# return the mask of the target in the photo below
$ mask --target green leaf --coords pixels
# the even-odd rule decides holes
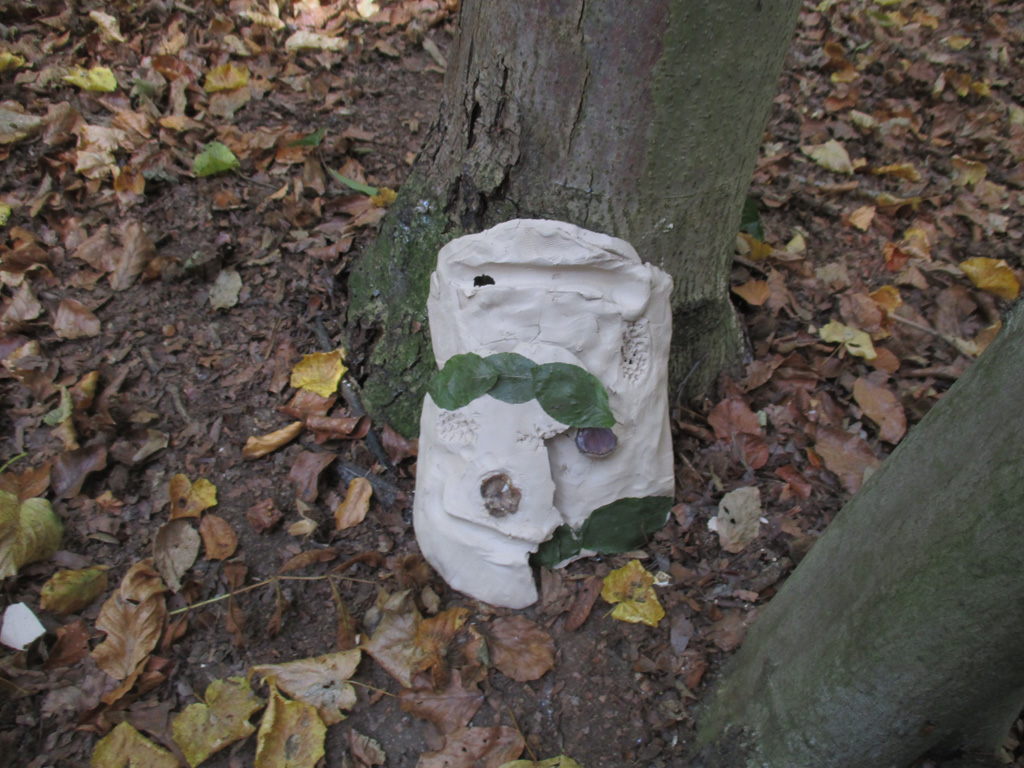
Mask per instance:
[[[533,372],[537,366],[533,361],[521,355],[514,353],[499,353],[486,357],[486,361],[498,374],[498,381],[488,393],[493,397],[505,403],[514,404],[524,403],[534,399]]]
[[[193,170],[197,177],[203,177],[238,168],[240,164],[239,160],[227,146],[215,141],[205,145],[203,149],[194,159]]]
[[[757,240],[763,242],[764,240],[764,231],[759,215],[757,198],[747,197],[744,204],[741,216],[740,231],[747,233]]]
[[[576,427],[612,427],[616,422],[610,409],[607,392],[597,378],[579,366],[563,363],[548,363],[537,366],[533,373],[535,396],[546,413],[562,423]]]
[[[332,169],[328,168],[328,172],[334,180],[356,191],[371,197],[377,195],[379,190],[375,187],[370,186],[345,176]]]
[[[498,374],[494,368],[478,355],[471,352],[452,356],[440,371],[433,376],[428,386],[428,393],[439,407],[448,410],[453,410],[463,407],[492,389],[498,380]]]
[[[606,554],[626,552],[644,544],[648,537],[659,530],[666,524],[673,502],[673,498],[660,495],[640,498],[623,498],[595,510],[581,527],[580,541],[583,548]]]
[[[50,503],[42,498],[31,498],[21,502],[13,494],[0,490],[0,580],[16,575],[21,566],[52,557],[58,549],[63,531],[63,525],[52,509]]]
[[[551,568],[568,558],[577,554],[582,550],[580,541],[573,532],[570,526],[564,524],[556,528],[551,537],[540,545],[537,552],[530,559],[531,565]]]
[[[320,145],[327,132],[327,128],[323,127],[312,133],[306,135],[299,139],[288,143],[286,147],[300,147],[304,146],[315,147]]]

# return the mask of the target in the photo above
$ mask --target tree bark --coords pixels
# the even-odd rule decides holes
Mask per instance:
[[[740,333],[728,297],[727,279],[742,203],[800,4],[797,0],[718,2],[714,0],[554,0],[545,3],[462,0],[459,36],[451,52],[440,115],[372,248],[364,253],[350,278],[350,322],[383,329],[368,364],[365,393],[371,407],[406,432],[416,431],[425,375],[433,369],[425,311],[428,282],[439,248],[451,239],[515,218],[555,218],[628,240],[644,259],[666,269],[674,278],[673,380],[678,383],[693,369],[686,390],[699,392],[741,353]]]
[[[994,753],[1024,704],[1024,529],[1021,514],[1024,510],[1024,415],[1020,385],[1024,372],[1024,305],[1017,305],[995,342],[927,415],[837,517],[756,623],[701,717],[698,744],[707,748],[707,765],[869,768],[904,768],[922,756],[951,757],[959,753]]]

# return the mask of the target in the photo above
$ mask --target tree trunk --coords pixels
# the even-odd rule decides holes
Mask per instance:
[[[557,219],[628,240],[644,259],[666,269],[674,278],[673,378],[678,384],[690,372],[688,392],[702,391],[741,352],[740,334],[728,297],[727,279],[742,203],[800,4],[797,0],[718,2],[714,0],[552,0],[542,3],[462,0],[459,37],[451,53],[440,115],[372,248],[363,254],[350,279],[350,322],[383,329],[368,364],[365,393],[371,407],[406,432],[416,431],[425,377],[434,368],[424,314],[429,279],[439,248],[451,239],[515,218]]]
[[[993,753],[1024,704],[1024,529],[1021,514],[1024,510],[1024,406],[1020,403],[1024,370],[1024,305],[1017,305],[996,341],[908,436],[840,514],[757,621],[702,716],[698,744],[708,747],[708,764],[781,767],[904,768],[928,752],[941,759],[963,752]]]

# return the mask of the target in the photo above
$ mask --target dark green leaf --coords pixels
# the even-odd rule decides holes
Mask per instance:
[[[764,240],[764,231],[761,222],[758,209],[758,201],[754,198],[748,197],[745,201],[741,216],[740,231],[747,233],[757,240],[763,242]]]
[[[193,169],[196,176],[203,177],[225,171],[237,169],[240,165],[239,160],[227,146],[220,142],[214,141],[205,145],[200,153],[194,158]]]
[[[530,559],[531,565],[535,566],[551,568],[566,559],[579,553],[581,549],[580,542],[572,531],[569,525],[564,524],[556,528],[550,539],[541,544],[537,551]]]
[[[374,196],[378,194],[378,189],[345,176],[332,169],[328,168],[328,172],[334,180],[356,191],[369,196]]]
[[[452,410],[463,407],[492,389],[498,378],[497,372],[480,356],[473,353],[466,353],[452,356],[440,371],[434,375],[428,386],[428,392],[436,404],[443,409]]]
[[[545,412],[562,423],[577,427],[612,427],[616,422],[610,409],[607,392],[599,380],[580,366],[563,363],[547,363],[536,367],[533,373],[534,394]]]
[[[486,361],[498,374],[498,381],[488,394],[501,401],[511,404],[516,404],[528,402],[534,398],[533,379],[533,372],[536,367],[535,363],[524,356],[514,353],[499,353],[487,357]]]
[[[286,147],[297,147],[306,146],[315,147],[320,145],[327,131],[326,126],[312,133],[306,135],[299,139],[288,143]]]
[[[667,521],[674,500],[670,497],[652,496],[641,498],[623,498],[595,510],[581,527],[580,540],[583,548],[606,554],[626,552],[644,544],[648,538],[663,527]]]

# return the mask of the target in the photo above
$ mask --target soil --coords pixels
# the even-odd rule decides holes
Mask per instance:
[[[480,682],[484,702],[471,725],[511,727],[523,736],[530,758],[570,755],[586,768],[685,765],[701,696],[748,626],[864,478],[970,363],[1007,299],[969,281],[958,265],[972,256],[1006,260],[1019,277],[1024,146],[1023,32],[1006,21],[1024,10],[1019,3],[827,3],[803,10],[751,189],[762,229],[740,244],[732,282],[750,346],[745,368],[708,397],[673,411],[678,488],[670,522],[638,553],[577,561],[562,571],[541,573],[542,599],[525,612],[496,610],[448,589],[421,561],[410,521],[416,448],[374,422],[384,447],[376,450],[362,420],[347,437],[320,439],[311,429],[259,459],[243,456],[248,439],[269,434],[308,414],[287,382],[301,356],[343,347],[353,385],[362,383],[366,330],[346,325],[346,274],[370,240],[387,200],[359,194],[324,169],[378,188],[398,188],[435,113],[457,13],[433,0],[396,1],[368,19],[346,4],[289,6],[280,30],[256,23],[243,2],[74,4],[14,1],[0,11],[0,46],[28,63],[0,74],[0,106],[50,118],[28,137],[0,142],[0,200],[14,210],[2,231],[0,320],[0,465],[14,459],[0,488],[28,488],[35,471],[64,528],[59,551],[3,580],[0,607],[25,602],[48,629],[26,652],[0,650],[0,746],[12,766],[87,765],[98,741],[121,721],[173,751],[170,721],[217,679],[246,675],[251,666],[319,656],[351,645],[337,606],[345,605],[361,637],[372,634],[381,596],[411,588],[425,617],[465,606],[469,619],[446,648],[446,671],[472,668],[473,635],[514,612],[535,622],[554,639],[554,666],[539,679],[518,682],[492,666]],[[235,533],[237,548],[217,559],[209,541],[165,603],[171,612],[137,682],[123,692],[89,653],[105,640],[100,611],[130,568],[162,549],[157,534],[172,512],[170,483],[179,474],[217,486],[215,514]],[[439,729],[400,707],[400,683],[367,655],[356,672],[358,702],[346,720],[326,730],[327,765],[365,765],[353,733],[376,739],[394,768],[410,768],[446,741]],[[586,606],[600,580],[633,558],[664,579],[657,591],[667,616],[654,627],[615,620],[603,599]],[[763,520],[756,538],[732,553],[708,527],[724,493],[747,485],[760,488]],[[109,587],[87,606],[65,615],[39,607],[44,584],[56,571],[107,565]],[[233,111],[204,84],[210,70],[229,61],[248,65],[250,99]],[[378,481],[366,520],[336,532],[333,513],[360,472]],[[120,86],[111,93],[85,91],[60,80],[72,64],[110,66]],[[872,362],[817,332],[833,320],[869,333],[880,354]],[[201,177],[192,172],[195,156],[216,139],[241,160],[236,171]],[[288,52],[284,42],[305,23],[345,42],[341,51]],[[861,164],[849,173],[829,170],[809,154],[832,138]],[[253,765],[257,740],[251,736],[212,756],[205,766]],[[82,125],[120,128],[109,161],[84,135]],[[101,35],[89,10],[117,16],[125,43]],[[62,302],[74,299],[99,321],[98,331],[80,314],[70,327],[59,318]],[[880,287],[896,286],[903,302],[895,321],[880,308]],[[236,302],[218,308],[220,284],[236,273],[242,281]],[[45,421],[68,389],[77,405],[69,419]],[[303,468],[308,453],[337,457],[319,473]],[[359,417],[358,406],[336,397],[329,415]],[[981,182],[960,183],[972,164],[988,169]],[[99,372],[95,399],[80,395],[91,371]],[[272,506],[283,518],[267,529],[259,520]],[[326,128],[319,146],[293,145]],[[873,401],[861,396],[869,385],[889,393]]]

